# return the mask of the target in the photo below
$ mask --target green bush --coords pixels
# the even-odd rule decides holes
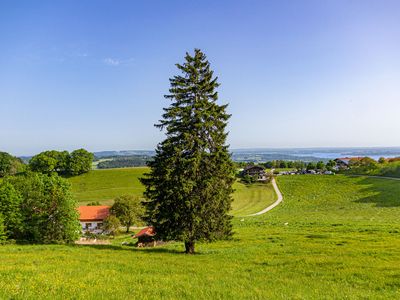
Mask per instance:
[[[120,220],[114,215],[109,215],[104,221],[104,230],[108,233],[112,235],[116,235],[119,231],[121,224]]]
[[[0,200],[14,209],[17,214],[12,214],[10,209],[6,209],[2,206],[5,226],[12,224],[15,226],[6,229],[17,228],[13,232],[8,233],[10,237],[14,237],[20,240],[36,243],[49,243],[70,242],[74,241],[79,237],[80,227],[78,220],[78,213],[76,209],[76,203],[71,196],[69,183],[64,179],[55,174],[49,176],[38,173],[29,172],[25,175],[7,179],[2,185],[2,189],[0,189]]]

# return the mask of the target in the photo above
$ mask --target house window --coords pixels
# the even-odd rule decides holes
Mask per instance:
[[[101,229],[103,225],[103,223],[97,223],[97,229]]]
[[[88,229],[92,226],[92,223],[85,223],[85,228]]]

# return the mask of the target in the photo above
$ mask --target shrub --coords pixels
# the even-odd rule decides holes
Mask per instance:
[[[0,213],[3,218],[4,232],[8,238],[17,239],[21,237],[23,229],[23,217],[21,211],[22,198],[20,194],[15,189],[13,185],[10,182],[6,181],[0,184]]]
[[[142,222],[142,220],[144,213],[144,208],[141,201],[138,196],[129,195],[125,195],[116,198],[112,207],[111,208],[111,213],[117,217],[124,226],[126,226],[126,232],[129,232],[130,227],[135,224],[137,225]]]
[[[113,235],[117,234],[121,225],[120,220],[114,215],[109,215],[104,221],[104,230],[108,233],[112,235]]]
[[[80,227],[78,220],[78,213],[76,209],[76,203],[71,196],[69,183],[64,179],[55,174],[49,176],[38,173],[34,173],[28,172],[26,175],[8,179],[7,182],[11,183],[16,191],[21,196],[20,209],[23,225],[21,234],[18,238],[31,242],[40,243],[67,242],[71,242],[75,240],[79,237]]]

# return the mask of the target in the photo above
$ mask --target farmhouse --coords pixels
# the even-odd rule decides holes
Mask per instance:
[[[154,236],[156,235],[155,230],[153,226],[149,226],[141,230],[136,234],[132,237],[138,239],[137,245],[138,247],[151,246],[155,246],[156,244],[156,242]]]
[[[242,176],[246,176],[247,175],[252,177],[256,177],[258,181],[264,181],[267,179],[265,170],[263,167],[255,165],[247,165],[242,172]]]
[[[110,206],[81,206],[78,208],[79,216],[79,220],[82,227],[82,231],[85,232],[95,233],[99,233],[103,232],[103,228],[102,230],[104,220],[110,215]]]

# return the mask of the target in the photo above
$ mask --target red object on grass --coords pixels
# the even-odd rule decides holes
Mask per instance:
[[[151,237],[156,235],[154,234],[156,234],[153,226],[148,226],[150,227],[147,227],[141,230],[136,234],[132,237],[134,238],[138,238],[144,236],[149,236]]]

